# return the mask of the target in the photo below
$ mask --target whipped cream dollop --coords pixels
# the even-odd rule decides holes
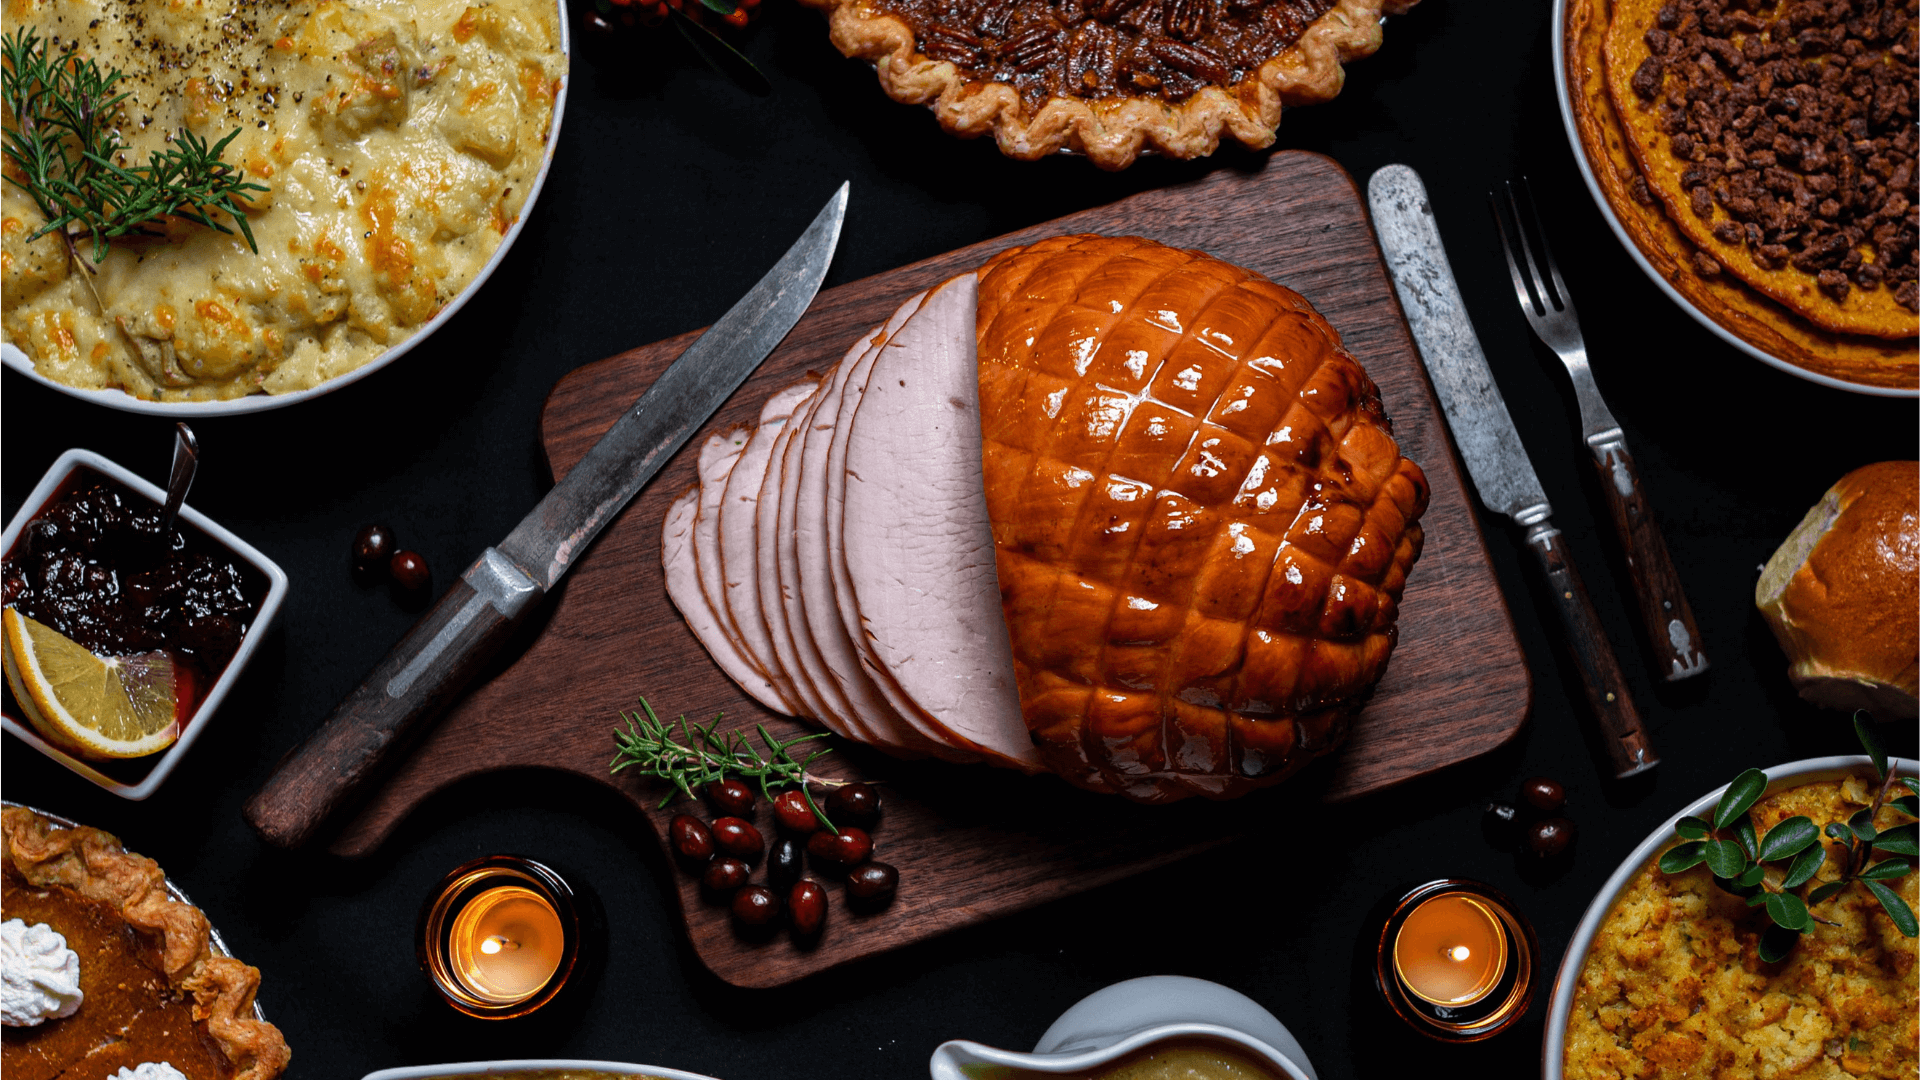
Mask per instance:
[[[10,1027],[35,1026],[48,1019],[68,1017],[78,1009],[83,997],[79,984],[79,960],[62,935],[45,924],[27,925],[22,919],[16,918],[0,923],[0,1023]]]
[[[144,1062],[132,1068],[120,1068],[110,1080],[188,1080],[183,1074],[168,1063]]]

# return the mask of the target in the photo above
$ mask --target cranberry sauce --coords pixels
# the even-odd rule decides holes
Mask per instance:
[[[182,696],[195,708],[233,657],[259,609],[269,584],[261,573],[182,519],[166,544],[159,539],[161,506],[93,470],[78,469],[22,530],[0,565],[4,602],[103,656],[163,650],[170,652],[183,675]]]

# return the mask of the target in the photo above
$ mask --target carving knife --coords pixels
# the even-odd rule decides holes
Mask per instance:
[[[1392,164],[1373,174],[1368,185],[1371,213],[1394,285],[1458,448],[1483,504],[1525,528],[1527,545],[1536,554],[1549,581],[1590,706],[1598,720],[1616,777],[1624,778],[1653,768],[1659,762],[1624,681],[1622,671],[1559,530],[1551,522],[1551,507],[1492,376],[1456,284],[1423,183],[1414,169]]]
[[[603,529],[769,355],[809,307],[826,274],[838,241],[850,190],[844,183],[773,269],[678,358],[498,546],[487,548],[362,683],[332,712],[313,735],[281,761],[266,785],[245,805],[246,818],[266,842],[289,849],[307,842],[325,820],[380,771],[381,765],[453,703]]]

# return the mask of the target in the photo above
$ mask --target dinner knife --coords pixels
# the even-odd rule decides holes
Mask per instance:
[[[497,547],[488,547],[310,738],[281,761],[265,786],[248,801],[244,815],[263,840],[290,849],[302,845],[391,758],[457,698],[613,518],[758,367],[803,315],[818,292],[836,248],[850,191],[844,182],[796,242],[754,287],[685,351]]]
[[[1483,504],[1526,529],[1526,540],[1544,569],[1590,704],[1598,720],[1616,777],[1622,778],[1652,769],[1659,762],[1627,688],[1618,662],[1559,530],[1551,522],[1551,507],[1492,376],[1456,284],[1423,183],[1414,169],[1392,164],[1374,173],[1367,184],[1372,217],[1395,288],[1458,448]]]

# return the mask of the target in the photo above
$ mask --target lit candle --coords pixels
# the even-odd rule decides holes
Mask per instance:
[[[1396,936],[1393,947],[1394,968],[1410,992],[1435,1005],[1456,1007],[1474,1004],[1487,996],[1498,985],[1507,965],[1506,939],[1496,915],[1476,897],[1457,892],[1441,894],[1425,901],[1408,913]]]
[[[474,1017],[505,1020],[530,1013],[557,997],[583,960],[582,949],[599,949],[603,934],[596,906],[579,907],[582,899],[552,868],[525,858],[502,855],[473,860],[449,873],[423,905],[417,933],[418,956],[423,970],[451,1006]]]
[[[561,963],[564,932],[555,908],[539,893],[520,885],[502,885],[480,892],[456,916],[449,934],[452,971],[477,998],[493,1004],[509,1004],[522,1001],[539,991],[552,977]]]

